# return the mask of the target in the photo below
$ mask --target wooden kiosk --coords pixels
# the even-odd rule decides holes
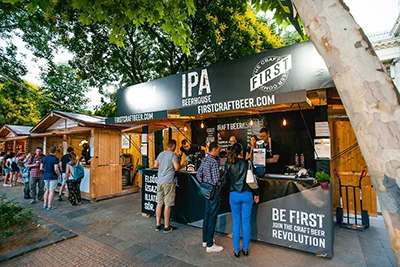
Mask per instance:
[[[2,142],[0,151],[6,151],[11,150],[15,152],[24,152],[29,151],[31,146],[35,144],[34,140],[30,136],[30,130],[33,128],[29,126],[9,125],[4,125],[0,130],[0,142]]]
[[[40,145],[43,148],[45,155],[51,145],[57,148],[56,156],[60,158],[66,151],[69,146],[73,147],[75,154],[79,157],[82,151],[82,147],[78,144],[83,140],[89,141],[90,146],[90,152],[92,157],[90,165],[83,165],[85,172],[85,176],[81,184],[82,197],[93,201],[118,195],[123,194],[122,184],[121,145],[122,136],[121,130],[128,127],[123,126],[109,125],[105,125],[105,118],[95,116],[57,111],[53,111],[46,116],[36,125],[31,130],[31,136],[42,141]]]

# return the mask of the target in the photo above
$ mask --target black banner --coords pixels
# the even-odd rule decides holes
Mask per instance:
[[[299,96],[290,94],[284,95],[280,94],[311,89],[333,87],[329,73],[323,60],[318,53],[311,42],[307,42],[264,52],[223,63],[201,68],[152,81],[120,89],[117,93],[117,111],[118,117],[127,116],[134,114],[159,111],[163,110],[182,109],[183,114],[189,115],[210,113],[215,112],[288,103],[299,102]],[[301,96],[304,102],[305,91]]]
[[[122,115],[117,117],[109,118],[106,119],[106,124],[114,124],[132,122],[132,123],[152,120],[166,118],[168,117],[168,113],[165,109],[165,111],[151,112],[147,112],[134,114]]]
[[[322,190],[315,180],[300,181],[290,180],[277,180],[261,179],[260,184],[260,203],[253,206],[251,222],[251,239],[318,254],[322,254],[329,257],[333,256],[333,223],[332,194],[331,190]],[[195,177],[195,173],[177,172],[176,177],[177,187],[175,205],[172,211],[171,218],[178,222],[195,226],[202,227],[205,199],[198,194],[199,183]],[[221,190],[221,203],[216,230],[228,234],[232,233],[232,220],[229,203],[229,192],[225,189]],[[152,199],[149,195],[153,194],[153,187],[157,174],[157,170],[145,170],[143,176],[142,199],[142,212],[153,215],[155,210],[151,209]]]

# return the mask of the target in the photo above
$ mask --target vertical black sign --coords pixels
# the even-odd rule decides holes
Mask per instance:
[[[158,179],[157,172],[150,172],[144,171],[143,175],[142,176],[142,212],[151,215],[155,215],[155,211],[157,203],[157,181]]]

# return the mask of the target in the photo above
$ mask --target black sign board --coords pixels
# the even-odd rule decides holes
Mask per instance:
[[[260,181],[260,204],[253,205],[251,217],[251,239],[323,255],[329,257],[333,256],[333,225],[332,190],[323,190],[314,179],[308,179],[303,181],[286,179],[285,180],[264,179]],[[176,179],[176,194],[175,205],[172,210],[171,216],[172,220],[199,227],[203,226],[204,206],[204,199],[199,193],[199,184],[194,173],[177,172]],[[148,195],[156,194],[157,186],[153,184],[157,176],[157,170],[146,169],[144,173],[142,192],[142,212],[154,216],[156,201]],[[229,206],[229,193],[224,187],[221,191],[221,203],[215,231],[232,234],[232,218]],[[151,186],[156,186],[152,190]]]
[[[168,114],[166,110],[165,111],[151,112],[147,112],[120,116],[106,119],[106,124],[113,124],[126,123],[133,122],[131,123],[146,121],[158,119],[167,118]]]
[[[293,95],[285,96],[280,94],[291,92],[322,88],[333,87],[329,73],[323,60],[318,53],[311,42],[307,42],[278,49],[272,50],[223,63],[201,68],[152,81],[120,89],[117,93],[117,113],[119,117],[142,113],[176,109],[183,109],[181,115],[202,114],[231,110],[273,105],[281,103],[292,103],[286,101],[295,101]]]

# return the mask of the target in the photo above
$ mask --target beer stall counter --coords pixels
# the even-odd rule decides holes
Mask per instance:
[[[205,146],[213,141],[218,141],[223,149],[227,149],[230,135],[235,135],[240,143],[247,147],[250,135],[255,134],[259,136],[260,127],[268,127],[274,140],[282,145],[282,160],[285,165],[294,165],[294,154],[305,155],[305,167],[312,178],[301,179],[291,175],[283,176],[270,175],[267,168],[267,175],[261,179],[261,199],[259,204],[254,206],[252,216],[252,239],[319,254],[329,257],[333,256],[333,226],[332,187],[324,191],[312,177],[315,171],[324,170],[329,173],[329,159],[323,158],[330,153],[328,118],[327,95],[330,90],[335,90],[324,62],[310,42],[295,45],[265,52],[224,63],[201,68],[152,81],[120,89],[117,93],[118,100],[117,117],[108,119],[106,123],[128,123],[143,124],[141,149],[144,167],[152,167],[148,163],[153,161],[158,154],[148,150],[151,142],[157,143],[157,136],[153,134],[154,140],[148,140],[149,127],[162,121],[169,121],[169,139],[176,131],[185,135],[182,124],[177,127],[173,122],[178,119],[190,124],[191,134],[188,139],[193,143]],[[193,172],[178,171],[176,175],[177,193],[176,203],[173,212],[173,218],[179,222],[201,227],[205,200],[198,193],[198,183]],[[154,215],[156,200],[156,192],[157,170],[147,168],[142,173],[142,213]],[[232,223],[230,214],[228,193],[225,189],[221,198],[221,207],[216,231],[231,234]],[[320,139],[325,139],[324,147],[314,146],[321,143]]]
[[[82,180],[80,188],[84,198],[93,201],[122,194],[122,176],[121,153],[121,147],[122,139],[121,130],[127,128],[127,126],[119,125],[105,125],[105,118],[96,116],[91,116],[84,114],[70,113],[55,110],[48,114],[37,124],[31,130],[31,137],[42,141],[36,145],[44,148],[42,153],[47,154],[50,147],[55,145],[56,149],[56,155],[59,159],[66,153],[69,146],[73,147],[78,159],[81,155],[83,147],[79,145],[85,139],[88,143],[90,148],[91,164],[87,165],[83,164],[85,176]],[[31,148],[30,152],[34,153],[36,146]]]
[[[314,178],[296,178],[290,176],[283,178],[264,178],[260,180],[260,203],[253,206],[251,221],[251,239],[323,255],[327,257],[333,256],[333,214],[331,198],[331,190],[323,190]],[[203,227],[204,199],[199,193],[199,183],[196,178],[196,172],[178,171],[175,176],[176,190],[175,206],[172,210],[171,219],[178,222],[198,227]],[[157,203],[157,169],[144,169],[142,177],[142,213],[154,216]],[[217,222],[216,231],[227,234],[231,234],[232,228],[232,219],[229,204],[229,193],[224,187],[221,192],[221,205]]]

